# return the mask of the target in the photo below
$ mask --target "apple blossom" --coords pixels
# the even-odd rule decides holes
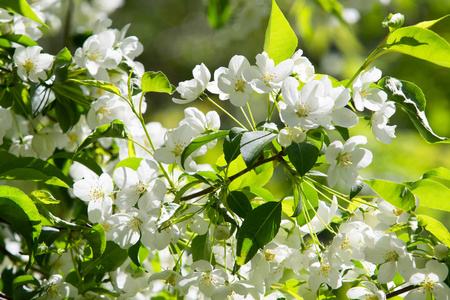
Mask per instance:
[[[47,80],[47,75],[45,71],[50,69],[53,63],[54,57],[48,54],[41,54],[42,48],[38,46],[34,46],[25,48],[20,45],[15,51],[13,58],[14,62],[17,67],[17,73],[20,78],[25,81],[28,79],[33,82],[37,83],[41,80]]]

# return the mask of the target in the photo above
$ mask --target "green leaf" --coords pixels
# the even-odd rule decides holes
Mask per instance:
[[[324,10],[338,18],[341,22],[346,23],[347,23],[343,17],[342,16],[343,6],[336,0],[315,0]]]
[[[74,102],[64,97],[59,94],[56,94],[56,101],[52,103],[54,103],[55,116],[60,126],[63,133],[67,133],[73,126],[77,124],[81,116],[82,108]]]
[[[48,26],[39,19],[25,0],[0,0],[0,8],[3,8],[11,12],[22,15],[23,16],[39,23],[48,28]]]
[[[273,61],[274,59],[275,65],[285,60],[290,58],[294,52],[298,44],[298,40],[295,33],[274,0],[272,0],[272,9],[270,17],[269,22],[265,35],[264,50]]]
[[[381,197],[386,201],[395,206],[407,212],[412,211],[415,207],[415,197],[405,184],[392,182],[389,181],[373,179],[374,180],[362,180],[366,183]]]
[[[438,65],[450,68],[450,45],[447,41],[437,34],[430,30],[416,26],[410,26],[397,29],[388,36],[384,49],[388,51],[394,51],[399,52],[431,62]]]
[[[13,283],[13,290],[22,285],[32,284],[36,286],[36,287],[40,287],[40,283],[37,279],[30,275],[21,275],[14,278]]]
[[[125,167],[133,169],[135,172],[139,168],[140,164],[143,159],[142,158],[134,157],[128,157],[128,158],[121,160],[116,166],[114,170],[121,167]]]
[[[226,137],[225,137],[223,145],[223,150],[226,162],[229,164],[240,155],[240,142],[242,137],[242,133],[246,130],[240,127],[233,127],[230,131],[228,136]]]
[[[265,202],[268,202],[275,201],[275,199],[271,192],[264,188],[255,186],[256,185],[252,185],[250,186],[244,186],[242,189],[243,192],[252,194],[252,196],[253,198],[258,197],[262,198]]]
[[[53,93],[50,87],[45,85],[36,84],[32,84],[30,90],[31,106],[33,117],[37,117],[51,102],[53,94]]]
[[[30,267],[34,260],[34,254],[37,248],[39,237],[41,230],[41,217],[33,201],[23,192],[17,188],[6,186],[0,186],[0,218],[8,222],[15,231],[22,235],[28,247],[29,260],[28,267]]]
[[[30,195],[30,197],[35,201],[44,204],[59,204],[60,202],[60,200],[55,199],[52,194],[48,191],[44,190],[34,190]]]
[[[27,157],[23,157],[17,158],[17,157],[0,164],[0,179],[15,180],[22,180],[39,181],[48,184],[68,188],[73,185],[73,181],[62,173],[56,166],[37,158]]]
[[[149,71],[143,74],[141,81],[141,87],[143,93],[152,92],[165,93],[172,94],[176,89],[169,81],[164,73],[160,71],[155,72]]]
[[[210,142],[228,135],[230,131],[220,131],[215,133],[204,136],[199,137],[193,140],[184,150],[181,155],[181,165],[184,169],[184,165],[185,161],[189,156],[191,154],[202,146],[205,145]]]
[[[425,215],[418,215],[417,218],[418,216],[419,223],[424,223],[425,225],[426,230],[430,232],[443,243],[448,247],[450,247],[450,234],[447,228],[439,221],[429,216]]]
[[[277,135],[273,133],[266,131],[254,131],[250,132],[245,132],[242,137],[240,143],[240,151],[243,159],[247,167],[250,168],[258,157],[261,155],[264,149],[271,141],[277,137]]]
[[[101,273],[110,272],[115,270],[122,265],[124,261],[128,258],[128,254],[126,250],[121,248],[115,243],[111,241],[107,241],[105,250],[102,255],[98,258],[91,261],[87,262],[86,269],[87,269],[84,274],[85,275],[88,273]]]
[[[244,192],[238,191],[231,191],[227,196],[227,204],[230,209],[240,217],[245,219],[247,215],[252,211],[252,207],[249,200],[247,196]]]
[[[144,261],[148,256],[150,251],[144,247],[143,248],[142,244],[140,240],[135,244],[127,249],[128,255],[133,263],[138,267],[140,267],[140,269],[145,271],[142,267],[141,261]]]
[[[211,245],[209,239],[208,234],[203,234],[205,235],[197,235],[193,240],[191,244],[192,258],[193,262],[200,260],[203,260],[210,261],[211,255]]]
[[[447,138],[436,135],[431,128],[425,114],[426,100],[424,95],[420,88],[413,83],[391,77],[384,77],[377,83],[388,95],[388,99],[394,101],[398,107],[400,107],[409,117],[416,128],[425,140],[430,143],[444,142],[448,142]]]
[[[112,93],[116,95],[121,96],[121,93],[119,89],[113,84],[105,81],[93,80],[83,80],[69,79],[68,82],[71,82],[84,85],[86,86],[90,86],[98,88]]]
[[[106,124],[98,127],[94,130],[92,134],[87,137],[76,150],[75,154],[78,154],[80,151],[96,141],[100,138],[110,137],[122,139],[129,139],[128,135],[125,129],[125,125],[120,121],[116,119],[109,124]]]
[[[83,237],[88,241],[93,253],[93,257],[94,259],[99,257],[105,252],[106,246],[106,241],[105,232],[103,228],[100,224],[97,223],[90,228],[90,230],[85,230]]]
[[[426,207],[446,211],[450,211],[450,189],[444,185],[438,182],[428,179],[420,179],[412,184],[409,188],[413,194],[419,198],[419,207]]]
[[[450,170],[443,167],[438,167],[440,168],[433,169],[423,174],[422,177],[423,179],[437,177],[437,178],[441,178],[446,180],[450,180]]]
[[[242,266],[252,259],[259,249],[261,249],[275,237],[280,227],[282,207],[281,202],[271,202],[265,203],[251,211],[246,217],[237,234],[236,263],[238,266]]]
[[[7,40],[11,42],[13,42],[29,47],[34,46],[38,46],[38,45],[34,40],[29,37],[25,35],[15,34],[4,34],[6,35],[1,35],[1,38]]]
[[[317,160],[319,153],[319,149],[313,145],[307,143],[303,143],[297,144],[298,143],[293,143],[286,148],[286,152],[291,162],[299,174],[300,176],[304,176],[308,171],[312,169]]]
[[[79,162],[100,176],[103,172],[102,168],[101,168],[91,156],[85,153],[80,153],[75,155],[75,153],[65,152],[59,152],[54,154],[51,158],[56,160],[62,158]]]
[[[419,23],[413,26],[422,28],[427,29],[431,27],[437,23],[441,21],[450,16],[450,14],[448,14],[438,19],[433,20],[429,21],[424,21]]]
[[[56,97],[60,99],[63,103],[67,102],[72,101],[78,104],[87,109],[90,108],[91,104],[95,99],[92,97],[86,95],[81,88],[80,85],[75,82],[71,81],[66,81],[64,82],[56,82],[51,86],[52,90],[55,94]],[[63,98],[66,101],[62,101]]]

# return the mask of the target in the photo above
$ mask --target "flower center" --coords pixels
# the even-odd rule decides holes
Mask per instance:
[[[139,181],[136,185],[135,189],[136,193],[136,195],[139,195],[140,196],[144,194],[147,190],[147,185],[146,185],[141,181]]]
[[[187,143],[185,142],[179,142],[177,143],[176,143],[172,152],[176,155],[178,156],[182,156],[181,155],[186,147],[187,145]]]
[[[429,278],[427,278],[421,285],[421,289],[428,292],[429,294],[434,288],[435,282]]]
[[[236,82],[235,84],[235,88],[234,91],[237,91],[244,92],[244,88],[246,84],[245,80],[244,82],[240,77]]]
[[[346,248],[349,244],[350,243],[349,238],[345,238],[345,239],[341,245],[340,248],[342,249]]]
[[[142,223],[142,222],[139,218],[135,217],[134,217],[127,223],[126,227],[131,229],[137,231]]]
[[[318,274],[318,275],[322,275],[323,277],[328,278],[328,277],[331,272],[331,266],[326,265],[322,265],[320,270]]]
[[[263,74],[262,78],[266,84],[268,86],[269,86],[269,82],[273,81],[275,77],[276,78],[278,77],[273,73],[269,72],[271,71],[266,71],[264,75]]]
[[[266,261],[273,261],[276,255],[273,253],[266,251],[265,253],[265,257]]]
[[[211,277],[209,272],[205,272],[202,277],[199,283],[202,284],[203,284],[209,287],[210,284],[213,284],[217,281],[212,277]]]
[[[352,163],[351,157],[353,156],[349,153],[347,153],[339,155],[337,159],[338,163],[339,166],[347,168],[351,166],[353,162]]]
[[[110,108],[109,110],[107,106],[103,106],[99,108],[97,112],[98,114],[102,115],[109,114],[110,112]]]
[[[309,104],[304,103],[300,103],[297,109],[297,111],[296,113],[298,117],[307,117],[308,115],[311,111]]]
[[[171,285],[171,286],[175,286],[175,276],[176,275],[172,274],[166,279],[165,283]]]
[[[393,211],[393,212],[396,216],[400,216],[404,211],[402,209],[398,208],[394,208]]]
[[[398,259],[398,253],[396,251],[392,250],[386,250],[386,252],[383,257],[386,261],[391,262],[397,261]]]
[[[86,57],[90,60],[96,62],[99,60],[100,60],[104,57],[102,55],[99,51],[93,50],[95,51],[87,51],[86,53]]]
[[[27,59],[25,62],[24,66],[27,72],[28,73],[34,69],[34,63],[30,60],[32,59]]]
[[[88,195],[90,201],[97,201],[103,199],[105,195],[104,191],[98,187],[97,187],[95,188],[94,188],[90,191],[89,196]]]
[[[59,290],[59,286],[52,284],[51,284],[48,290],[48,292],[47,292],[51,299],[52,298],[56,298],[61,296],[61,294]]]

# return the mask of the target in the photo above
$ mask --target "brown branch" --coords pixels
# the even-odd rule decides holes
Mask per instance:
[[[399,295],[409,291],[415,289],[419,287],[419,285],[411,285],[409,286],[408,286],[399,290],[395,291],[392,292],[387,294],[386,296],[387,300],[388,298],[392,298]]]
[[[276,155],[273,156],[266,159],[263,159],[258,161],[249,168],[247,168],[233,175],[228,178],[229,182],[230,182],[243,175],[259,166],[269,162],[282,159],[283,154],[285,153],[281,152]],[[196,193],[181,197],[179,201],[185,201],[211,193],[218,189],[221,185],[220,184],[216,184],[207,188]]]

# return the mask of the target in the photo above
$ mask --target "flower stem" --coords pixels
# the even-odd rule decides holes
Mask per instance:
[[[247,130],[249,130],[246,127],[235,118],[227,111],[222,107],[215,102],[207,95],[203,93],[200,97],[200,98],[204,98],[211,102],[213,104],[221,110],[237,123],[238,125]]]

